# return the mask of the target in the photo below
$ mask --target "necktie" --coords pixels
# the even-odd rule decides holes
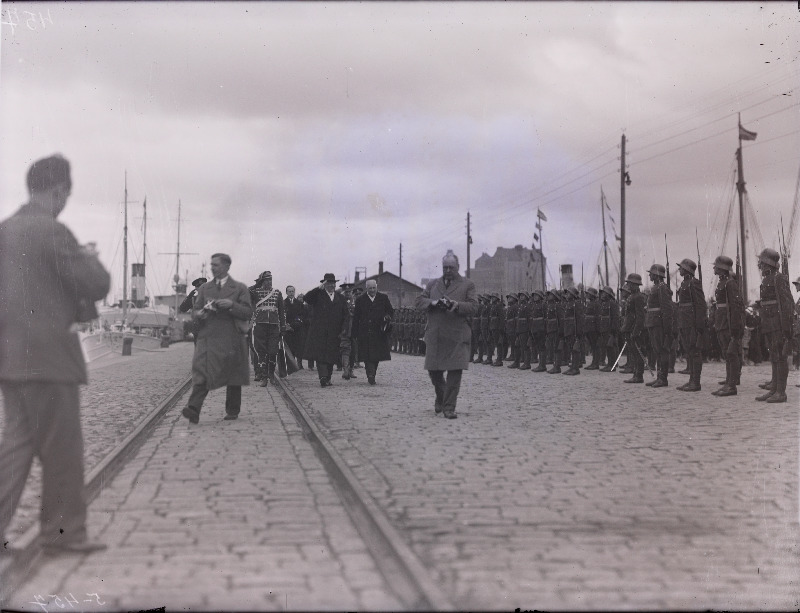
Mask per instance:
[[[219,280],[217,280],[217,288],[219,292],[221,289],[221,281]]]

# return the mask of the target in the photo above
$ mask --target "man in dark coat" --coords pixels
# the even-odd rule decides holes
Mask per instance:
[[[284,337],[286,344],[295,358],[297,358],[299,371],[304,369],[301,358],[305,342],[306,332],[306,322],[307,308],[301,299],[296,297],[296,288],[290,285],[286,287],[286,297],[284,300],[284,309],[287,327],[287,331]]]
[[[26,175],[30,201],[0,224],[0,383],[4,399],[5,428],[0,446],[0,540],[8,526],[19,503],[34,457],[38,457],[42,467],[42,492],[40,502],[40,539],[47,552],[86,553],[106,548],[102,544],[88,540],[86,526],[87,504],[84,486],[84,453],[79,408],[79,385],[87,382],[86,367],[77,333],[73,329],[73,324],[89,321],[98,315],[93,303],[107,295],[111,279],[99,261],[92,246],[81,247],[68,229],[56,220],[66,204],[72,187],[69,161],[57,155],[34,162]]]
[[[379,361],[391,360],[388,342],[388,333],[394,310],[387,295],[377,291],[377,280],[370,279],[366,281],[366,293],[356,298],[352,326],[352,333],[358,339],[359,355],[364,362],[368,383],[374,385]]]
[[[332,386],[331,380],[334,364],[341,359],[342,343],[349,341],[350,316],[346,299],[340,293],[334,292],[338,281],[333,273],[326,273],[320,285],[306,293],[304,299],[313,308],[313,316],[307,337],[304,352],[305,358],[316,362],[321,387]]]
[[[246,285],[234,280],[228,273],[232,259],[226,254],[218,253],[211,256],[211,268],[214,278],[199,288],[193,311],[193,319],[199,323],[199,330],[192,363],[192,379],[193,387],[187,405],[181,413],[192,423],[196,425],[205,398],[210,390],[226,386],[226,411],[225,420],[237,420],[241,406],[241,387],[249,384],[249,371],[247,337],[252,310],[249,290]]]
[[[477,302],[475,285],[472,281],[459,275],[459,261],[450,249],[442,260],[443,277],[430,282],[415,302],[416,309],[427,312],[428,321],[425,333],[426,354],[424,367],[428,372],[435,389],[435,414],[443,412],[447,419],[456,419],[455,409],[463,370],[468,368],[470,353],[471,331],[467,319],[474,314]]]

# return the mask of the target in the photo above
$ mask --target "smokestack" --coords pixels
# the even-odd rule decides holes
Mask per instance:
[[[360,279],[360,271],[356,270],[358,271],[355,271],[354,283],[358,283]]]
[[[384,270],[384,265],[383,261],[379,261],[379,270],[378,275],[383,274]]]

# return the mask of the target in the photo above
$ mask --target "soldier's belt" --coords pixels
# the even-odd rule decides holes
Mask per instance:
[[[545,318],[541,317],[537,318],[530,318],[530,321],[545,321]],[[550,321],[558,321],[554,319]]]
[[[657,312],[661,310],[661,308],[648,308],[647,311],[650,312]]]
[[[779,304],[777,300],[769,300],[763,301],[762,299],[761,304],[762,306],[767,305]]]
[[[679,306],[681,308],[689,308],[693,307],[693,304],[691,303],[680,303]]]
[[[726,303],[719,303],[715,306],[719,309],[722,308],[727,308],[728,306],[728,304]]]

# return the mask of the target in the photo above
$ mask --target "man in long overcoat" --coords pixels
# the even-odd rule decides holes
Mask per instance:
[[[87,383],[87,373],[78,335],[72,328],[74,323],[90,321],[98,315],[93,303],[105,297],[110,285],[110,277],[99,261],[92,246],[80,247],[72,233],[56,219],[66,205],[72,186],[69,162],[59,154],[35,162],[28,171],[27,182],[30,198],[15,214],[0,224],[0,386],[4,397],[5,428],[0,446],[0,540],[17,507],[35,456],[39,458],[42,468],[42,489],[40,503],[40,541],[48,552],[89,553],[106,547],[87,538],[87,502],[84,485],[84,451],[80,417],[79,385]]]
[[[333,273],[326,273],[319,287],[313,289],[305,294],[304,299],[314,310],[304,349],[304,358],[316,361],[321,388],[330,386],[334,363],[341,359],[342,343],[349,342],[350,317],[347,300],[334,290],[338,281]]]
[[[218,253],[211,256],[211,268],[214,278],[199,288],[193,309],[193,318],[198,324],[198,336],[192,364],[192,379],[193,387],[188,403],[181,413],[193,423],[198,423],[203,402],[209,391],[226,385],[226,411],[225,420],[234,420],[239,416],[241,405],[241,387],[249,384],[249,372],[247,336],[252,310],[249,290],[245,284],[235,281],[228,273],[232,259],[226,254]]]
[[[425,335],[426,352],[424,367],[428,372],[435,389],[435,414],[443,412],[447,419],[456,419],[456,404],[463,370],[467,369],[470,361],[471,330],[467,318],[473,315],[477,307],[476,290],[474,283],[460,275],[458,257],[449,249],[442,261],[443,277],[430,282],[416,301],[416,308],[427,313],[428,319]]]
[[[358,342],[359,356],[364,362],[368,383],[374,385],[379,361],[391,360],[388,340],[389,326],[393,316],[394,310],[387,295],[377,291],[377,280],[371,279],[366,281],[366,293],[356,299],[352,327],[352,331]]]

